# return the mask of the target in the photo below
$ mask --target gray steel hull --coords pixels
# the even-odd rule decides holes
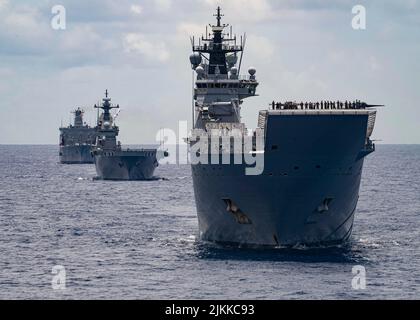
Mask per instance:
[[[367,116],[350,116],[288,117],[284,116],[269,119],[267,125],[263,175],[245,176],[245,165],[192,165],[193,181],[201,239],[211,241],[255,245],[284,246],[303,245],[324,245],[340,243],[347,240],[351,234],[359,193],[364,158],[369,152],[364,149],[366,136]],[[234,203],[235,211],[229,205]]]
[[[352,228],[353,220],[358,198],[361,174],[359,172],[363,164],[362,160],[354,165],[355,174],[343,176],[323,176],[322,174],[304,177],[298,175],[292,176],[275,175],[271,176],[263,175],[254,177],[241,175],[239,168],[231,168],[224,166],[215,169],[221,176],[206,176],[196,173],[203,170],[198,166],[193,166],[194,189],[201,237],[205,240],[220,242],[263,245],[286,245],[305,244],[309,245],[335,243],[345,241],[350,235]],[[233,213],[228,210],[226,200],[232,200],[249,221],[244,224]],[[319,213],[318,209],[326,198],[333,199],[327,211]]]
[[[122,152],[117,152],[112,155],[107,155],[101,154],[95,155],[95,165],[98,179],[107,180],[149,180],[153,178],[154,172],[158,165],[156,157],[156,152],[143,153],[137,154],[132,152],[128,152],[120,151]]]
[[[60,146],[59,159],[60,157],[60,163],[65,164],[94,164],[94,159],[91,153],[92,147],[91,145],[80,145],[78,146]]]

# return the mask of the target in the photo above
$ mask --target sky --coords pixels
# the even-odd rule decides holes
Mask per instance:
[[[70,111],[79,106],[86,110],[85,120],[93,124],[96,116],[93,106],[103,97],[105,89],[109,90],[113,102],[119,104],[122,109],[117,122],[120,127],[120,140],[125,144],[156,143],[156,134],[161,127],[177,130],[179,120],[191,121],[192,70],[188,59],[191,52],[190,35],[201,36],[207,24],[216,22],[213,16],[218,5],[222,6],[223,22],[231,24],[238,35],[246,32],[247,40],[243,67],[256,67],[259,96],[245,100],[242,110],[243,120],[249,128],[256,128],[258,111],[267,108],[270,101],[362,100],[372,104],[386,104],[385,108],[379,110],[373,138],[388,144],[420,144],[420,0],[369,0],[119,0],[0,0],[0,144],[58,144],[58,129],[61,123],[68,125],[71,118]],[[360,4],[366,8],[366,30],[352,29],[352,7]],[[51,22],[55,15],[51,9],[56,5],[62,5],[66,10],[66,29],[57,31],[52,27]]]

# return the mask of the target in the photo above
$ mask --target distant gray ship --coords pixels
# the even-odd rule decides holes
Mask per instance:
[[[107,90],[101,106],[95,105],[95,108],[102,109],[103,111],[98,120],[97,131],[97,138],[95,146],[92,153],[94,157],[98,179],[109,180],[148,180],[153,179],[154,170],[158,167],[158,150],[153,148],[149,149],[122,149],[119,141],[117,144],[117,137],[119,133],[119,129],[114,123],[114,118],[109,111],[119,108],[119,105],[112,105],[111,100],[108,96]]]
[[[258,119],[258,132],[262,133],[262,143],[258,146],[257,135],[251,136],[252,146],[247,153],[241,144],[238,152],[231,147],[225,148],[219,141],[231,141],[232,131],[247,136],[247,129],[241,121],[240,112],[244,98],[255,96],[258,83],[256,79],[256,69],[248,68],[249,76],[239,76],[245,39],[239,42],[232,34],[232,30],[225,32],[227,25],[221,25],[220,7],[217,9],[217,25],[211,26],[212,34],[201,37],[198,45],[192,37],[193,54],[189,58],[197,74],[194,96],[195,103],[193,111],[194,127],[190,141],[191,155],[204,157],[204,161],[192,164],[193,183],[201,238],[210,241],[241,244],[279,246],[336,244],[347,240],[351,235],[358,197],[364,158],[376,149],[370,138],[375,124],[376,111],[371,106],[359,101],[353,102],[328,101],[304,103],[272,103],[272,109],[260,111]],[[241,159],[247,156],[262,156],[261,174],[246,174],[249,164],[234,164],[237,155]],[[203,139],[208,142],[207,147],[197,151],[197,145]],[[215,141],[217,147],[215,151],[209,147]],[[222,156],[230,162],[219,162]]]
[[[67,127],[60,127],[60,131],[59,154],[60,162],[64,164],[90,164],[95,162],[91,154],[91,150],[96,138],[95,128],[90,127],[83,122],[83,117],[84,111],[79,108],[74,111],[74,124]]]

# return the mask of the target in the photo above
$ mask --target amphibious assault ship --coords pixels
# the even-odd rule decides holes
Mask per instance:
[[[96,137],[95,128],[91,128],[83,122],[83,117],[84,111],[79,108],[72,112],[74,115],[74,124],[67,127],[60,127],[60,132],[59,153],[60,163],[67,164],[90,164],[94,162],[93,156],[91,154],[91,149],[95,142]]]
[[[194,126],[189,140],[193,182],[201,239],[209,241],[253,245],[283,246],[306,245],[325,245],[341,243],[350,237],[359,196],[359,190],[364,158],[376,148],[370,138],[375,124],[376,110],[362,102],[339,101],[270,103],[271,107],[259,112],[257,130],[251,135],[241,121],[240,112],[244,98],[255,96],[258,83],[255,68],[248,68],[248,76],[240,75],[245,38],[237,39],[221,22],[222,16],[218,7],[216,16],[217,22],[197,43],[195,38],[191,38],[193,54],[189,58],[196,75],[193,112]]]
[[[119,128],[114,124],[115,116],[112,116],[110,111],[113,109],[119,109],[119,105],[112,105],[111,100],[108,96],[107,90],[102,105],[95,105],[95,108],[104,110],[98,118],[97,131],[97,139],[92,153],[94,158],[98,179],[107,180],[148,180],[153,178],[154,171],[158,166],[157,149],[122,149],[120,142],[117,142],[117,137],[119,133]]]

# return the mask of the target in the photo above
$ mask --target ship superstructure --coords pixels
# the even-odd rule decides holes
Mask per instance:
[[[95,142],[96,137],[95,128],[93,128],[84,123],[83,119],[84,111],[80,108],[78,108],[72,112],[74,115],[74,123],[69,125],[68,127],[61,127],[60,129],[59,154],[60,162],[64,164],[83,164],[87,163],[89,164],[94,162],[93,158],[91,154],[91,149]]]
[[[258,129],[251,135],[241,121],[240,111],[244,99],[256,95],[257,82],[255,68],[249,68],[247,77],[240,74],[244,46],[244,36],[239,42],[228,26],[221,23],[222,16],[219,7],[216,15],[217,23],[197,42],[192,38],[193,53],[190,57],[191,64],[196,73],[194,100],[194,127],[189,140],[192,158],[192,174],[201,238],[209,241],[277,246],[303,244],[307,245],[340,243],[350,238],[358,198],[364,158],[374,150],[374,145],[370,138],[375,122],[376,112],[371,106],[361,102],[337,101],[272,103],[271,108],[260,111],[258,118]],[[249,165],[243,160],[252,157],[262,159],[262,163],[255,162],[254,173],[248,173]],[[235,135],[242,135],[241,144],[234,146],[222,142],[233,142]],[[251,140],[250,146],[245,147],[247,138]]]

